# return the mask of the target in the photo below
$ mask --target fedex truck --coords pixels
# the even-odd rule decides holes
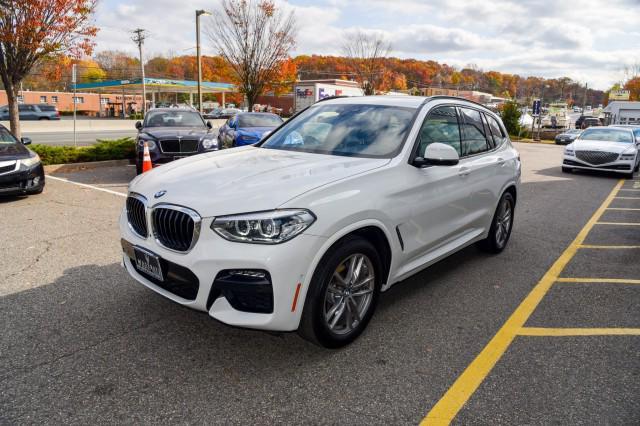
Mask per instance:
[[[363,96],[363,92],[356,82],[344,80],[308,80],[298,82],[295,87],[295,100],[294,107],[296,112],[300,111],[305,108],[324,98],[335,96]]]

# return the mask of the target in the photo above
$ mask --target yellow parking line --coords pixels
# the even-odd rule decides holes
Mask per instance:
[[[595,224],[600,225],[611,225],[630,226],[640,226],[640,223],[634,223],[616,222],[598,222]]]
[[[631,279],[609,278],[590,278],[568,277],[561,277],[557,278],[556,282],[561,283],[608,283],[631,284],[640,284],[640,279]]]
[[[543,337],[564,336],[595,336],[618,335],[640,335],[640,328],[548,328],[528,327],[524,327],[519,330],[518,335],[523,336],[539,336]]]
[[[489,342],[435,405],[422,421],[420,425],[446,425],[450,423],[480,385],[510,345],[535,309],[582,244],[590,231],[600,218],[613,200],[625,181],[621,179],[611,192],[578,234],[575,239],[565,250],[521,303]]]
[[[634,246],[626,246],[606,245],[581,245],[577,248],[582,249],[640,249],[640,246],[636,245]]]

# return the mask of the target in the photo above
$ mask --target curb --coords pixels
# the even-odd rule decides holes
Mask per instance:
[[[48,165],[44,166],[45,173],[68,173],[85,170],[110,167],[122,167],[131,164],[131,160],[127,159],[123,159],[121,160],[113,160],[89,162]]]

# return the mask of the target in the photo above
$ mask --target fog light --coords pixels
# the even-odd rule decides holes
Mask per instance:
[[[256,270],[229,270],[229,274],[232,275],[244,276],[246,277],[259,278],[261,279],[266,277],[266,273],[264,271]]]

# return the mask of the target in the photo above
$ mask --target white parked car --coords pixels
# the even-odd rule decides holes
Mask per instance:
[[[374,313],[380,292],[474,242],[494,254],[503,250],[511,233],[521,170],[520,160],[498,116],[481,105],[451,97],[426,98],[381,96],[332,99],[315,103],[255,145],[193,156],[156,168],[133,180],[120,223],[125,268],[136,280],[173,301],[201,311],[226,324],[257,329],[298,332],[305,338],[326,347],[340,347],[354,340],[364,329]]]
[[[575,169],[606,171],[621,173],[628,178],[633,178],[634,171],[638,171],[640,160],[639,149],[640,141],[634,133],[633,128],[613,127],[590,127],[582,132],[573,142],[565,147],[562,172],[570,172]]]

